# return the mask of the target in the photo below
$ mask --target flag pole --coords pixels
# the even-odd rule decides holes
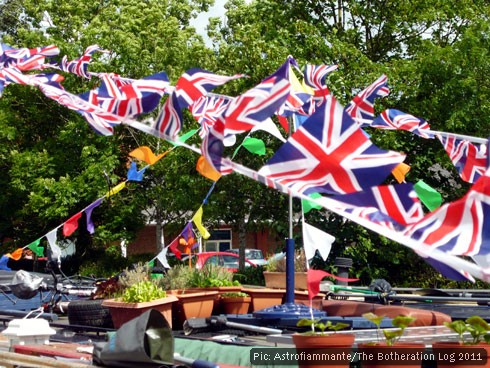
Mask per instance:
[[[293,236],[293,196],[291,192],[289,195],[289,232],[288,237],[286,240],[286,285],[285,304],[294,304],[294,293],[295,287],[294,274],[295,248],[295,244]],[[293,120],[290,115],[287,119],[289,127],[289,135],[290,137],[294,128]]]

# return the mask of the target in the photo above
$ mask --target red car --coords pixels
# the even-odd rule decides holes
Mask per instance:
[[[213,264],[222,266],[229,269],[230,271],[235,272],[238,270],[239,259],[237,254],[226,252],[210,251],[212,252],[205,252],[194,254],[192,256],[192,261],[198,269],[202,268],[205,264]],[[257,267],[254,263],[247,259],[245,259],[245,267]]]

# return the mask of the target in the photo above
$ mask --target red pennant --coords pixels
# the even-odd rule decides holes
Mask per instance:
[[[287,132],[289,132],[289,123],[286,117],[282,116],[278,116],[278,119],[280,124],[284,129]]]
[[[63,226],[63,235],[66,237],[70,236],[78,227],[78,221],[81,217],[83,212],[79,212],[66,221]]]
[[[319,293],[320,289],[320,283],[323,278],[328,277],[332,277],[338,281],[351,282],[358,281],[358,278],[353,279],[340,277],[333,275],[325,271],[321,270],[308,269],[307,272],[308,298],[311,300]]]

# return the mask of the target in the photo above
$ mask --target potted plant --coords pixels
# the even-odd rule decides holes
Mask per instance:
[[[265,265],[264,278],[266,287],[284,289],[286,288],[286,257],[279,259],[272,259]],[[295,289],[303,290],[307,290],[307,261],[303,248],[295,250],[294,258],[295,256],[294,269],[295,273],[294,278]]]
[[[251,303],[252,298],[246,293],[242,292],[226,292],[220,295],[220,303],[221,309],[224,314],[244,314],[248,313]]]
[[[432,343],[432,348],[437,362],[437,366],[445,368],[455,366],[464,368],[477,366],[482,367],[490,367],[490,361],[486,358],[490,356],[490,326],[484,319],[479,316],[472,316],[464,320],[458,320],[450,322],[445,322],[444,325],[457,334],[458,341],[454,342],[448,342],[440,341]]]
[[[158,279],[151,279],[149,269],[140,264],[131,270],[126,269],[124,273],[119,278],[116,285],[113,285],[111,293],[113,298],[103,300],[102,305],[109,308],[112,320],[115,328],[119,328],[124,323],[140,315],[149,309],[157,309],[165,318],[171,327],[172,325],[172,304],[178,299],[174,296],[168,296],[160,284]]]
[[[167,273],[161,280],[162,284],[167,292],[167,294],[174,295],[179,301],[173,305],[174,326],[183,326],[184,321],[190,318],[207,318],[212,315],[213,309],[218,292],[214,290],[206,290],[206,288],[196,288],[195,280],[199,277],[195,275],[203,271],[184,265],[177,265],[167,271]]]
[[[297,324],[298,327],[311,327],[310,331],[294,333],[292,339],[298,354],[305,353],[305,356],[316,353],[331,355],[341,359],[329,359],[328,367],[340,368],[349,367],[350,361],[348,354],[350,354],[355,339],[355,335],[351,333],[336,333],[350,325],[344,323],[338,322],[334,324],[330,321],[322,322],[322,319],[300,319]],[[307,359],[298,361],[299,368],[314,367],[318,367],[321,362],[313,361]],[[325,331],[329,330],[333,332]]]
[[[426,345],[418,343],[408,343],[399,341],[405,330],[411,323],[415,321],[414,317],[402,315],[396,316],[392,321],[393,328],[381,329],[381,322],[385,317],[370,312],[363,314],[363,317],[375,324],[380,333],[378,335],[384,336],[384,342],[379,342],[381,341],[358,344],[358,348],[361,356],[365,358],[361,363],[362,367],[372,368],[379,367],[386,367],[387,365],[396,366],[402,363],[404,367],[420,367],[422,363],[423,353]],[[398,361],[396,357],[404,357],[402,361]],[[398,354],[391,354],[395,352]]]

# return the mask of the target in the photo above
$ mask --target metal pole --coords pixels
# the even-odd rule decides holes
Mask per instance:
[[[294,279],[294,265],[295,245],[293,235],[293,197],[291,193],[289,196],[289,236],[286,240],[286,286],[285,303],[294,303],[294,292],[295,288]],[[289,116],[288,119],[290,130],[290,135],[293,130],[293,124],[292,120]]]

